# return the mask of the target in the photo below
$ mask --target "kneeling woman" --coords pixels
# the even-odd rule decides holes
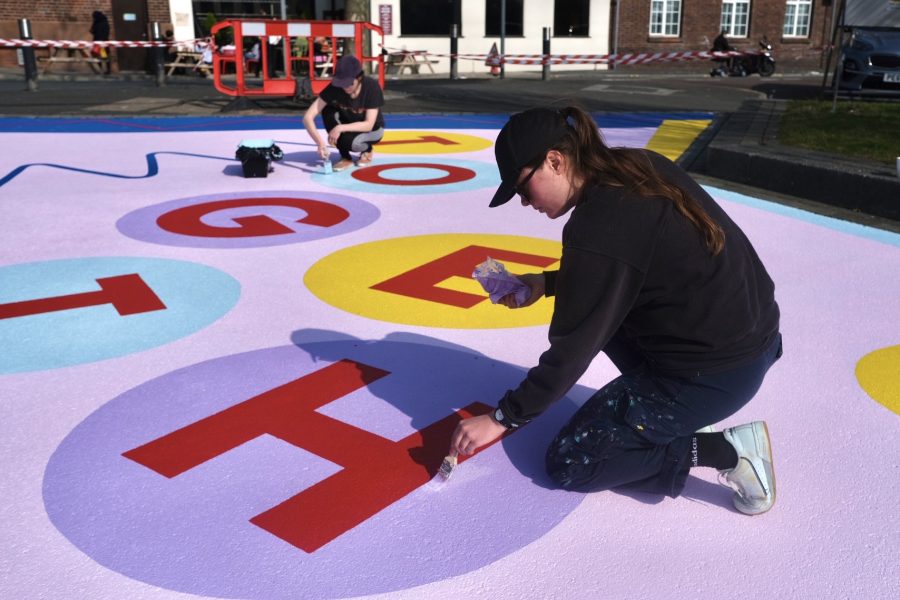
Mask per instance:
[[[332,81],[320,94],[307,110],[303,119],[305,128],[317,146],[319,155],[328,160],[329,150],[316,128],[315,118],[321,115],[327,134],[327,142],[339,150],[341,158],[333,167],[337,172],[354,165],[351,152],[359,153],[358,164],[363,166],[373,160],[373,145],[382,139],[384,132],[384,123],[381,108],[384,104],[383,93],[377,81],[364,75],[361,64],[355,56],[349,55],[339,59]]]
[[[506,392],[493,413],[462,420],[451,438],[451,452],[470,454],[507,431],[526,424],[567,393],[602,350],[622,373],[592,396],[572,417],[550,445],[546,460],[548,473],[559,486],[569,490],[592,491],[626,488],[679,496],[691,467],[718,468],[723,482],[734,490],[733,505],[744,514],[767,512],[775,500],[775,479],[767,425],[762,420],[714,432],[707,428],[735,414],[755,395],[771,365],[781,356],[781,335],[773,282],[746,236],[721,208],[687,173],[660,154],[645,150],[606,147],[592,118],[578,108],[534,109],[512,116],[497,138],[495,152],[502,182],[489,206],[502,205],[518,193],[522,205],[554,219],[572,211],[563,230],[563,249],[559,270],[518,276],[532,290],[526,306],[542,296],[556,296],[549,332],[550,345],[517,388]],[[501,302],[515,309],[515,298],[509,295]]]

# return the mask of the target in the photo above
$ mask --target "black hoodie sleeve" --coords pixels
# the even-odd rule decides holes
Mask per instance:
[[[556,303],[549,331],[550,348],[541,355],[538,365],[532,368],[517,389],[508,391],[500,402],[500,406],[511,421],[522,424],[541,414],[548,406],[565,395],[587,369],[593,359],[604,347],[622,323],[640,291],[644,276],[640,270],[624,262],[583,248],[569,247],[564,249],[560,270],[551,280]]]

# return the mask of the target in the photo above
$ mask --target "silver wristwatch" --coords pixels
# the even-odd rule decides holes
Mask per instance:
[[[509,420],[504,414],[501,408],[497,407],[494,412],[493,415],[494,420],[509,430],[518,428],[519,425]]]

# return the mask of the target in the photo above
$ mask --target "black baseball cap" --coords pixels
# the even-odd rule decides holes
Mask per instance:
[[[363,70],[360,62],[356,56],[352,55],[346,55],[338,60],[338,61],[331,84],[336,87],[345,88],[353,84],[354,80],[361,74]]]
[[[502,182],[488,206],[493,207],[499,206],[509,201],[515,193],[515,187],[521,170],[544,154],[565,135],[568,129],[567,121],[558,110],[546,108],[534,108],[513,115],[502,129],[495,142],[495,156]]]

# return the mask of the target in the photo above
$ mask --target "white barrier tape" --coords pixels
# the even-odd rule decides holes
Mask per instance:
[[[0,47],[11,48],[50,48],[73,49],[88,49],[95,46],[108,47],[140,48],[145,47],[162,47],[192,44],[198,42],[205,42],[206,38],[165,42],[167,41],[119,41],[115,40],[105,41],[86,41],[80,40],[76,41],[64,40],[29,40],[0,38]]]

